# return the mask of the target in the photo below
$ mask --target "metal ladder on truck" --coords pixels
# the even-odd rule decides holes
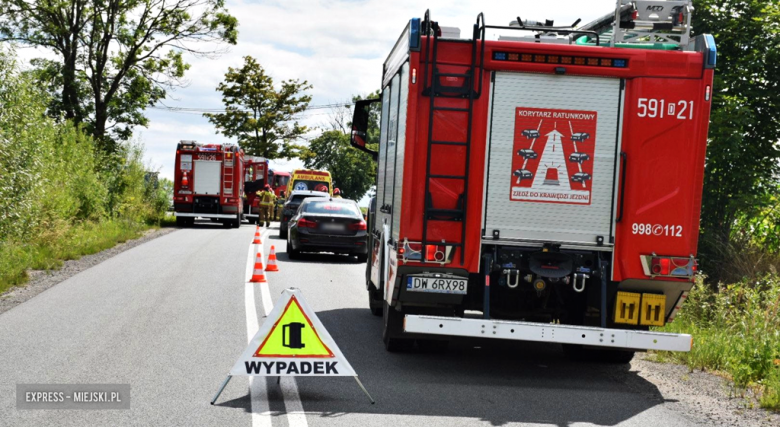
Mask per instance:
[[[472,51],[471,60],[466,73],[445,73],[439,71],[438,55],[439,39],[441,30],[437,22],[431,21],[429,11],[426,11],[423,26],[424,34],[428,35],[426,43],[423,96],[430,97],[429,122],[425,182],[425,194],[422,241],[423,260],[427,260],[428,245],[445,244],[460,249],[460,264],[464,263],[469,174],[469,160],[470,156],[474,101],[481,96],[483,71],[484,35],[484,15],[479,13],[472,38]],[[463,175],[445,175],[432,173],[432,150],[435,145],[465,147],[465,155],[463,159]],[[432,178],[463,182],[463,192],[459,195],[455,209],[435,208],[430,188]],[[434,139],[435,116],[437,112],[447,115],[453,122],[460,123],[465,118],[466,140],[455,141]],[[429,240],[428,231],[428,223],[433,220],[439,221],[461,222],[461,238],[459,242],[437,242]],[[457,107],[437,105],[436,99],[460,99],[464,105]],[[444,86],[440,78],[450,78],[463,79],[462,86]],[[475,91],[475,76],[479,80]],[[478,59],[478,45],[482,44]],[[474,76],[478,69],[480,75]]]

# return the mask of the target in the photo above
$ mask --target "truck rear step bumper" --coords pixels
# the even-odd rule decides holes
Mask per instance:
[[[692,344],[691,335],[653,332],[555,324],[545,324],[517,321],[492,320],[414,315],[405,315],[404,332],[437,335],[482,338],[489,338],[569,344],[578,344],[589,346],[641,350],[690,351]]]
[[[175,217],[190,217],[195,218],[199,217],[206,218],[214,218],[235,219],[237,215],[233,214],[223,214],[201,213],[183,213],[175,212]]]

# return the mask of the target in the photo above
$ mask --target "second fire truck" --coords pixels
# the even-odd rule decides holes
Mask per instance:
[[[174,175],[174,212],[179,226],[191,226],[197,217],[221,222],[227,227],[240,227],[243,207],[242,197],[244,189],[244,153],[236,144],[206,144],[193,141],[182,141],[177,145]]]
[[[388,350],[404,349],[414,342],[438,346],[451,337],[491,338],[560,343],[571,356],[595,355],[605,361],[627,362],[637,350],[689,351],[692,336],[650,331],[672,321],[688,295],[695,274],[704,165],[716,51],[713,37],[704,33],[691,38],[691,1],[619,1],[616,11],[578,29],[517,20],[505,27],[486,25],[480,13],[469,39],[460,38],[458,30],[441,26],[427,15],[409,22],[383,66],[378,151],[366,139],[373,100],[356,103],[352,143],[378,159],[377,190],[366,279],[372,313],[383,316],[383,339]],[[487,40],[486,32],[497,33],[497,39]]]

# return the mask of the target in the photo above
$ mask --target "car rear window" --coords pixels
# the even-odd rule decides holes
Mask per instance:
[[[304,199],[312,197],[323,197],[323,195],[315,194],[300,194],[298,195],[293,195],[291,201],[290,199],[291,202],[300,204]]]
[[[362,216],[362,215],[357,206],[351,203],[335,202],[327,200],[321,201],[309,201],[304,208],[304,212],[316,214],[334,214],[339,215]]]

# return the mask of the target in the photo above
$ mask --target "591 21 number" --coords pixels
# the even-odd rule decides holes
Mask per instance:
[[[656,118],[675,117],[680,120],[693,120],[694,100],[687,101],[683,100],[677,102],[658,99],[638,98],[637,113],[638,117]]]

